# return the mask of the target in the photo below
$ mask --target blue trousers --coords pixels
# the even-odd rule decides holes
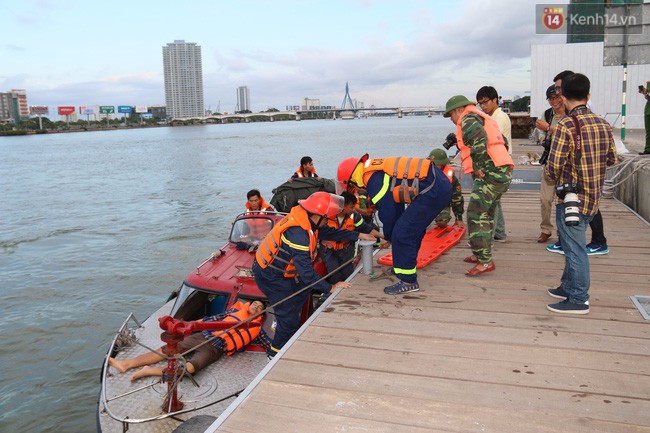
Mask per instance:
[[[353,244],[340,250],[335,250],[321,246],[318,249],[319,255],[326,267],[328,273],[334,270],[353,257],[354,250]],[[335,284],[341,281],[344,281],[353,273],[354,269],[353,262],[351,262],[330,276],[327,280],[330,284]]]
[[[310,289],[306,291],[295,297],[281,304],[274,307],[274,311],[276,322],[276,328],[271,347],[267,349],[267,353],[274,357],[299,328],[301,323],[301,316],[302,308],[309,298],[310,294]],[[272,305],[300,290],[304,285],[300,286],[293,278],[287,278],[272,268],[263,269],[254,262],[253,269],[256,284]]]
[[[451,183],[441,170],[435,167],[436,178],[433,187],[425,193],[417,196],[402,212],[396,210],[395,215],[399,215],[394,224],[391,238],[392,244],[393,265],[397,277],[406,283],[411,284],[417,282],[417,276],[416,269],[418,252],[427,228],[441,211],[450,204],[453,192]],[[383,199],[392,200],[395,206],[403,208],[404,204],[394,203],[390,190]],[[382,219],[385,225],[387,223]]]
[[[564,219],[565,215],[563,203],[556,206],[556,225],[557,225],[565,255],[565,266],[561,280],[561,286],[569,295],[569,301],[575,303],[583,303],[589,300],[589,296],[588,292],[590,285],[590,267],[589,260],[585,246],[586,242],[586,229],[593,217],[579,214],[579,223],[575,226],[567,226]]]

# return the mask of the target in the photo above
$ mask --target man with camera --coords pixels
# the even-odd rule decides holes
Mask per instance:
[[[558,122],[565,114],[565,110],[564,103],[561,96],[557,93],[554,85],[551,85],[546,91],[546,97],[551,107],[544,112],[543,119],[537,119],[536,124],[536,128],[544,134],[542,144],[544,151],[539,161],[541,165],[545,165],[550,151],[552,134]],[[551,221],[551,212],[555,195],[555,182],[548,177],[543,171],[540,190],[541,214],[541,234],[536,242],[545,243],[551,237],[553,230],[553,225]]]
[[[444,117],[450,118],[457,127],[456,135],[465,174],[472,174],[474,183],[467,211],[469,237],[473,254],[463,260],[477,264],[465,273],[470,277],[495,270],[495,266],[492,259],[492,245],[495,209],[500,198],[507,190],[510,184],[514,165],[505,145],[505,141],[496,121],[486,113],[479,111],[475,105],[462,95],[456,95],[447,101]]]
[[[565,255],[565,266],[559,288],[548,290],[549,295],[563,301],[546,306],[549,310],[557,313],[584,314],[589,313],[589,295],[590,279],[589,260],[585,247],[587,226],[597,212],[605,178],[606,167],[616,164],[616,152],[611,127],[605,120],[591,112],[586,106],[590,95],[590,83],[588,78],[581,74],[573,74],[563,79],[561,85],[562,97],[568,114],[559,121],[553,136],[545,172],[557,185],[558,204],[556,208],[556,221]]]

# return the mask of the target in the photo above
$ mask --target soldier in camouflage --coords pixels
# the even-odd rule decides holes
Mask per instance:
[[[463,96],[454,96],[447,103],[445,117],[451,117],[452,122],[458,126],[457,133],[459,144],[469,148],[468,154],[471,158],[471,167],[474,183],[467,211],[469,237],[473,255],[464,260],[468,262],[476,263],[475,267],[470,269],[465,275],[472,276],[495,270],[492,258],[492,238],[494,223],[495,208],[500,198],[508,189],[512,176],[513,164],[504,147],[506,157],[500,152],[500,160],[495,162],[488,152],[488,135],[485,124],[487,120],[477,113],[475,109],[470,109],[474,105]],[[464,164],[470,160],[464,157]],[[466,173],[471,168],[465,167]]]
[[[455,219],[454,225],[464,225],[463,221],[464,207],[464,199],[462,193],[462,189],[459,180],[453,171],[448,165],[450,162],[449,158],[443,149],[435,149],[430,152],[429,157],[434,163],[439,168],[449,177],[447,170],[451,170],[452,174],[450,180],[452,184],[453,194],[450,205],[443,209],[434,220],[438,227],[446,227],[451,220],[451,213],[453,212]]]

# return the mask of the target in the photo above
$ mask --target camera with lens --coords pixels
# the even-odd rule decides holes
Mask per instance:
[[[578,185],[574,183],[566,183],[556,187],[556,193],[559,198],[563,200],[564,214],[565,224],[568,226],[577,226],[580,221],[579,205],[580,201],[577,195],[579,191]]]
[[[446,136],[444,144],[443,142],[443,147],[447,150],[456,145],[457,145],[457,139],[455,133],[451,133]]]

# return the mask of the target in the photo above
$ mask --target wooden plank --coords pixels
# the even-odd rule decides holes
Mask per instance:
[[[489,330],[485,326],[465,323],[425,322],[416,322],[406,319],[375,317],[364,317],[360,320],[354,320],[354,315],[333,312],[319,316],[318,325],[334,328],[346,329],[351,328],[368,331],[376,331],[380,329],[387,333],[411,335],[419,335],[425,337],[453,338],[477,341],[487,341],[547,347],[572,348],[576,350],[594,350],[644,355],[648,355],[649,350],[648,339],[594,334],[589,335],[571,332],[559,332],[551,330],[517,329],[494,327]]]
[[[421,300],[405,303],[394,303],[378,301],[372,305],[372,312],[365,308],[370,304],[364,301],[364,308],[358,300],[337,299],[326,311],[342,314],[351,313],[350,320],[364,320],[369,317],[406,319],[416,321],[429,321],[433,327],[439,322],[471,324],[496,328],[531,329],[541,329],[552,330],[557,333],[569,331],[572,333],[593,334],[650,339],[650,326],[645,323],[624,323],[611,321],[609,317],[598,320],[592,316],[587,320],[577,320],[571,317],[551,317],[552,312],[541,311],[541,302],[534,303],[514,309],[518,303],[511,303],[504,308],[499,304],[494,303],[480,309],[481,300],[477,299],[475,308],[468,308],[469,301],[457,303],[427,304],[427,297],[420,295]],[[459,314],[459,309],[470,310],[470,314]],[[545,296],[542,300],[553,302],[551,297]]]
[[[257,412],[261,412],[263,406],[269,406],[264,415],[265,425],[271,426],[274,431],[290,432],[351,431],[361,430],[372,431],[414,431],[418,428],[433,431],[513,433],[529,432],[616,433],[650,433],[650,428],[643,424],[604,421],[592,416],[608,403],[591,401],[588,397],[566,395],[566,401],[554,402],[552,398],[558,398],[558,392],[546,393],[542,391],[529,401],[510,395],[511,403],[535,408],[538,401],[556,405],[557,413],[547,413],[530,410],[514,411],[492,406],[475,405],[471,400],[459,403],[394,395],[395,390],[401,386],[399,382],[380,382],[384,389],[377,393],[371,393],[362,389],[350,390],[335,388],[307,386],[269,380],[259,385],[257,391],[247,402],[246,413],[240,413],[238,427],[242,429],[242,423],[249,421],[253,432]],[[621,404],[618,418],[639,418],[638,407],[630,409]],[[296,426],[295,418],[306,411],[312,413],[312,417],[305,417],[300,425]],[[366,427],[369,421],[381,423],[377,430]],[[346,424],[340,426],[333,417],[345,417]],[[572,407],[570,412],[581,414],[574,417],[568,414],[567,403]],[[435,392],[435,388],[426,388],[420,393]],[[423,386],[420,381],[414,380],[412,386]],[[370,385],[373,381],[371,375],[368,382],[363,383]],[[348,384],[350,377],[342,377]],[[230,424],[228,419],[225,428]]]
[[[345,332],[339,332],[335,329],[313,325],[301,337],[300,341],[336,346],[362,347],[370,349],[388,349],[397,347],[406,352],[414,352],[452,357],[479,357],[486,360],[512,362],[526,365],[530,362],[543,363],[550,366],[573,366],[582,365],[585,369],[596,372],[602,371],[650,375],[650,364],[647,356],[623,353],[581,350],[579,351],[569,348],[542,347],[485,341],[472,341],[449,338],[428,337],[424,340],[421,336],[392,334],[373,331],[362,331],[348,328]]]
[[[422,379],[431,378],[465,382],[462,387],[474,386],[466,383],[477,384],[482,390],[484,385],[496,384],[523,388],[518,390],[510,389],[523,397],[542,389],[599,395],[611,400],[622,399],[649,400],[650,375],[640,375],[633,371],[628,373],[610,372],[599,368],[595,370],[587,369],[581,361],[574,365],[557,366],[546,364],[547,355],[526,363],[504,360],[485,359],[482,351],[457,357],[443,356],[432,353],[412,352],[403,350],[396,339],[386,341],[395,344],[389,349],[372,349],[364,347],[328,345],[306,342],[296,347],[285,359],[318,365],[316,376],[308,380],[303,384],[322,383],[321,367],[325,365],[343,368],[352,374],[390,373],[391,375],[416,376]],[[302,368],[314,370],[314,366],[283,366],[279,368],[295,369]],[[292,381],[290,372],[287,381],[298,384],[297,375]],[[268,378],[278,380],[272,372]],[[490,400],[494,397],[487,395],[486,399]],[[422,345],[429,344],[423,340]]]

